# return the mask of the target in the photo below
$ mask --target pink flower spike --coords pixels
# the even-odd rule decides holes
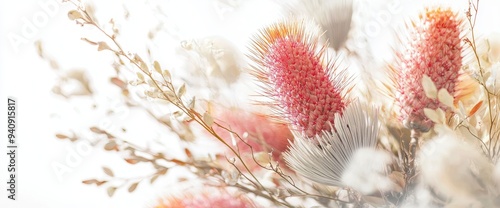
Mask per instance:
[[[458,84],[461,73],[462,60],[461,29],[462,22],[452,10],[438,8],[436,9],[427,9],[424,13],[420,15],[418,20],[412,22],[409,35],[408,42],[405,47],[405,51],[400,54],[399,61],[399,65],[400,71],[395,71],[395,77],[397,84],[396,100],[401,108],[399,118],[407,128],[419,130],[425,132],[434,126],[433,122],[424,115],[424,108],[428,108],[435,109],[440,108],[447,111],[447,107],[442,104],[436,99],[429,98],[425,95],[422,83],[423,76],[426,75],[433,81],[438,90],[444,88],[452,95],[456,94],[456,88]]]
[[[249,164],[253,163],[252,152],[255,153],[259,152],[272,153],[274,159],[284,165],[286,164],[281,160],[281,153],[287,150],[289,145],[289,141],[293,141],[294,137],[287,125],[280,123],[273,122],[266,116],[236,108],[228,108],[216,106],[214,104],[213,114],[219,124],[229,129],[241,137],[239,139],[231,135],[231,133],[224,129],[217,126],[214,127],[215,132],[229,144],[233,144],[233,139],[238,150],[242,155],[244,157],[249,156],[250,162]]]
[[[315,28],[308,23],[297,21],[286,21],[274,24],[262,30],[253,41],[250,58],[254,61],[253,73],[262,84],[264,95],[272,99],[269,103],[276,112],[276,116],[280,121],[291,124],[294,129],[310,138],[324,131],[329,131],[334,123],[335,113],[341,114],[347,104],[341,93],[344,89],[346,80],[342,72],[335,79],[331,78],[335,70],[332,63],[324,63],[325,47],[318,48],[319,36],[315,34]]]
[[[154,208],[200,208],[213,207],[236,208],[252,208],[257,206],[247,198],[242,195],[237,195],[231,194],[225,190],[213,190],[212,192],[205,191],[198,193],[189,193],[174,197],[170,197],[163,199],[162,198]]]

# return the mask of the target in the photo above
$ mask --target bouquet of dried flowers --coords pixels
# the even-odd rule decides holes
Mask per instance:
[[[81,37],[103,53],[112,54],[114,74],[109,80],[118,89],[126,106],[150,117],[171,133],[163,137],[164,143],[141,146],[125,139],[122,132],[118,133],[94,126],[88,129],[101,138],[92,144],[113,153],[118,153],[129,165],[148,164],[155,170],[146,178],[136,179],[117,178],[111,168],[103,168],[109,179],[84,179],[83,183],[106,187],[110,197],[122,186],[133,192],[140,183],[154,182],[178,167],[195,177],[178,179],[181,184],[195,179],[207,189],[200,191],[188,190],[159,199],[155,207],[442,207],[499,207],[500,165],[498,161],[500,154],[500,72],[500,41],[495,35],[478,38],[475,32],[479,2],[470,0],[468,10],[464,12],[440,5],[424,8],[395,35],[399,41],[393,51],[394,59],[381,69],[371,66],[372,57],[348,44],[356,6],[353,1],[301,0],[292,3],[277,1],[290,15],[255,32],[242,52],[222,37],[179,41],[182,54],[190,63],[189,68],[202,73],[186,75],[164,66],[169,60],[155,59],[150,49],[144,55],[127,50],[127,44],[120,41],[121,29],[113,19],[104,24],[95,17],[93,7],[78,0],[69,1],[75,8],[67,13],[70,19],[84,28],[92,28],[101,38]],[[61,83],[53,89],[55,93],[68,98],[84,95],[92,96],[95,90],[83,72],[61,75]],[[389,79],[364,79],[351,71],[347,59],[357,61],[359,66],[384,73]],[[222,89],[235,87],[244,95],[248,89],[253,96],[243,96],[243,101],[232,101],[234,91],[224,94]],[[75,80],[82,85],[78,92],[63,91],[66,80]],[[74,142],[83,139],[77,134],[56,134],[59,139],[68,139]],[[165,152],[160,145],[180,144],[176,154]],[[207,150],[200,141],[216,142],[218,148]],[[247,55],[243,65],[235,61],[239,53]],[[39,44],[40,56],[54,63],[44,52]],[[157,107],[169,110],[165,115]],[[156,34],[152,31],[149,38],[153,39]]]

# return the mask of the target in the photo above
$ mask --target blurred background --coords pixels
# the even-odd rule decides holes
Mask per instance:
[[[153,184],[141,183],[133,194],[119,189],[111,199],[104,188],[83,184],[82,180],[104,177],[102,166],[108,166],[120,177],[141,177],[152,171],[146,167],[127,165],[118,154],[111,154],[90,145],[93,135],[87,133],[89,127],[96,126],[120,133],[126,132],[127,138],[137,144],[145,146],[167,136],[169,132],[157,125],[146,115],[124,105],[118,89],[109,83],[109,79],[114,74],[112,54],[98,51],[80,38],[85,37],[91,39],[104,39],[101,33],[76,24],[68,18],[68,12],[75,6],[55,0],[0,1],[0,109],[1,115],[5,115],[7,97],[15,98],[18,105],[17,129],[18,145],[18,194],[15,202],[7,200],[5,190],[0,199],[0,207],[37,207],[44,208],[87,207],[152,207],[159,198],[182,188],[176,185],[176,179],[182,172],[169,174]],[[213,71],[200,71],[199,66],[190,62],[204,58],[202,45],[204,40],[213,40],[234,52],[228,63],[244,68],[245,62],[244,54],[250,37],[261,27],[286,16],[287,11],[279,1],[251,0],[158,0],[123,1],[89,1],[99,22],[106,25],[112,18],[121,31],[120,39],[126,50],[146,54],[148,49],[152,50],[151,57],[160,60],[193,89],[195,95],[207,98],[224,92],[197,86],[198,79],[209,84]],[[417,3],[409,1],[377,0],[356,0],[350,39],[346,44],[350,52],[355,52],[364,57],[372,57],[373,68],[367,69],[346,61],[359,74],[380,74],[379,70],[392,59],[391,49],[395,44],[393,34],[407,19],[409,14],[429,2]],[[500,2],[493,0],[481,0],[478,22],[479,35],[486,35],[492,32],[500,32]],[[7,177],[5,149],[6,141],[1,139],[0,176],[4,188]],[[88,135],[88,142],[71,142],[56,138],[56,134],[72,134]],[[180,143],[171,140],[163,141],[163,151],[175,154]],[[465,12],[468,2],[462,1],[442,1]],[[252,94],[244,85],[237,85],[227,93],[242,92]],[[89,86],[83,86],[60,77],[68,77],[88,81]],[[219,78],[230,84],[234,81],[231,74],[225,77],[223,70]],[[6,132],[6,119],[0,119],[0,132]],[[225,101],[235,104],[243,102],[237,99]],[[65,88],[57,88],[63,83]],[[193,44],[199,48],[190,48]],[[245,79],[244,72],[240,79]],[[92,93],[92,98],[85,95]]]

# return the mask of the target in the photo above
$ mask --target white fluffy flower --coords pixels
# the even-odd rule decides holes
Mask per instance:
[[[430,186],[435,192],[450,199],[452,204],[464,204],[472,205],[477,204],[480,197],[492,192],[492,165],[484,155],[480,152],[481,150],[470,145],[464,142],[450,130],[450,131],[441,132],[438,137],[426,143],[421,149],[419,153],[419,162],[421,170],[421,177],[423,184]]]
[[[392,189],[396,186],[386,174],[386,167],[392,163],[392,158],[387,152],[371,148],[361,148],[356,150],[349,164],[342,175],[342,180],[343,184],[354,189],[359,191],[364,194],[374,193],[376,191],[387,191]]]

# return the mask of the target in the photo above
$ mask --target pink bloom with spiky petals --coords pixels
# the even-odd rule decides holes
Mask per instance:
[[[441,108],[446,111],[446,106],[439,103],[437,99],[428,98],[423,90],[422,81],[423,76],[426,75],[431,78],[438,90],[442,88],[446,89],[451,95],[455,94],[458,79],[461,74],[460,70],[462,65],[462,61],[461,28],[462,22],[452,10],[439,8],[435,9],[427,9],[426,12],[420,15],[417,21],[412,22],[410,30],[409,42],[404,52],[400,56],[400,61],[399,66],[401,70],[396,76],[397,88],[396,100],[401,108],[400,119],[406,127],[426,132],[433,126],[433,122],[424,115],[424,108],[429,108],[434,109]]]
[[[161,199],[155,208],[205,208],[209,207],[240,208],[252,208],[257,206],[247,198],[241,195],[236,195],[230,194],[226,191],[209,192],[204,192],[193,194],[189,193],[184,195],[180,197],[169,197],[165,199]]]
[[[235,135],[231,136],[230,132],[222,128],[216,126],[214,129],[217,134],[229,144],[235,143],[239,152],[244,154],[243,156],[250,155],[253,153],[261,152],[272,153],[275,160],[284,164],[281,159],[281,153],[287,150],[289,145],[289,141],[293,141],[293,135],[287,125],[270,120],[267,116],[237,108],[228,108],[213,106],[213,115],[218,123],[237,134],[239,138]]]
[[[344,86],[343,78],[331,79],[332,75],[335,69],[331,63],[323,63],[325,48],[318,48],[319,38],[312,30],[312,26],[305,22],[293,21],[285,21],[270,26],[261,31],[259,35],[253,41],[251,57],[255,63],[253,67],[255,76],[264,84],[264,93],[274,100],[270,103],[277,112],[277,117],[291,124],[294,129],[308,137],[312,137],[319,134],[323,131],[329,131],[333,125],[335,114],[342,114],[346,104],[341,93]]]

